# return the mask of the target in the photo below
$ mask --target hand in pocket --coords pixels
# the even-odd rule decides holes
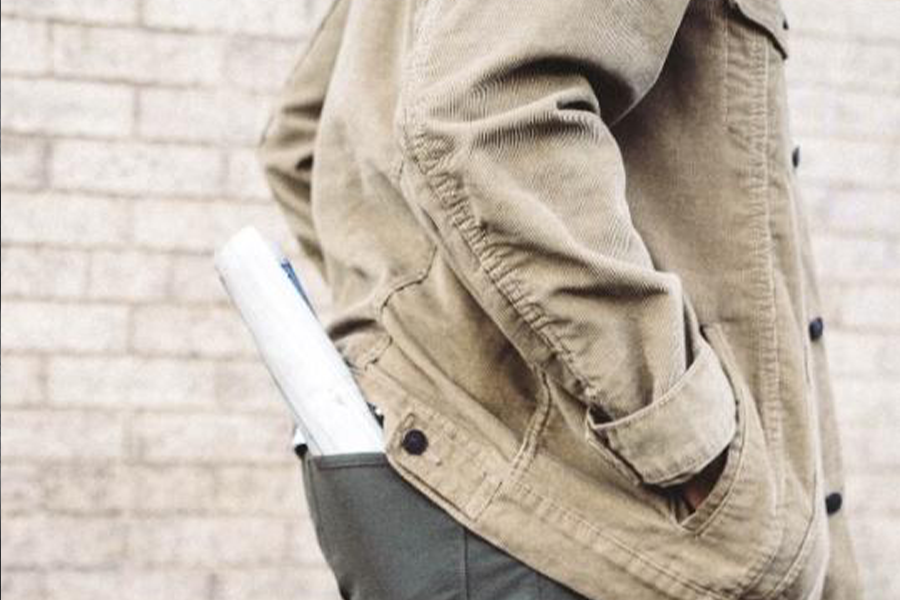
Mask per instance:
[[[691,512],[696,511],[702,502],[706,499],[718,480],[725,466],[728,450],[727,446],[720,454],[699,473],[689,480],[681,485],[681,493],[687,505]]]

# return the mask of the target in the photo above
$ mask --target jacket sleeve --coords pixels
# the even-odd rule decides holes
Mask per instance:
[[[404,160],[400,181],[405,197],[463,284],[526,360],[583,404],[590,433],[633,474],[633,481],[665,486],[683,482],[701,470],[725,448],[735,433],[735,398],[718,358],[701,334],[694,310],[677,274],[657,269],[629,215],[623,160],[609,127],[626,114],[655,83],[685,11],[685,0],[489,0],[426,0],[407,60],[406,74],[394,126]]]
[[[302,251],[325,281],[326,275],[322,249],[314,228],[310,203],[315,141],[319,119],[345,26],[349,0],[332,0],[331,4],[303,50],[277,100],[276,105],[258,141],[257,156],[274,197]]]

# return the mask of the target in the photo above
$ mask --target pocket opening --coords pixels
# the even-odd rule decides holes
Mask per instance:
[[[694,511],[689,514],[683,514],[687,509],[678,504],[686,502],[680,493],[675,493],[670,504],[670,516],[673,524],[683,531],[698,535],[715,521],[717,515],[728,502],[735,489],[746,458],[746,443],[749,399],[745,396],[745,389],[738,379],[738,369],[719,322],[700,324],[702,332],[718,358],[733,390],[737,414],[737,426],[734,437],[727,446],[725,466],[706,497]]]

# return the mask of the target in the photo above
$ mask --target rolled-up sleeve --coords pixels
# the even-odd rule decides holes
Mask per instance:
[[[406,198],[461,281],[526,360],[583,403],[594,436],[647,484],[669,485],[683,482],[717,457],[735,433],[735,398],[719,361],[700,331],[698,321],[678,274],[657,269],[629,214],[622,156],[609,128],[633,107],[655,82],[682,18],[686,2],[670,0],[537,0],[426,0],[410,48],[394,129],[404,158],[400,181]]]

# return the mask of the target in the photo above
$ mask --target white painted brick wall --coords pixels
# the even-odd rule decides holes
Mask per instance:
[[[290,428],[276,391],[212,270],[210,253],[238,228],[250,222],[287,247],[302,271],[305,267],[264,183],[252,147],[278,90],[328,0],[3,0],[0,121],[2,132],[2,433],[1,438],[2,598],[12,600],[187,600],[334,600],[338,595],[311,531],[298,466],[288,447]],[[792,55],[788,62],[794,135],[802,147],[803,204],[810,219],[828,326],[826,337],[842,424],[848,476],[847,501],[871,600],[900,598],[900,534],[900,435],[900,104],[900,3],[895,0],[783,0],[791,22]],[[315,299],[328,298],[320,282],[307,272]]]

